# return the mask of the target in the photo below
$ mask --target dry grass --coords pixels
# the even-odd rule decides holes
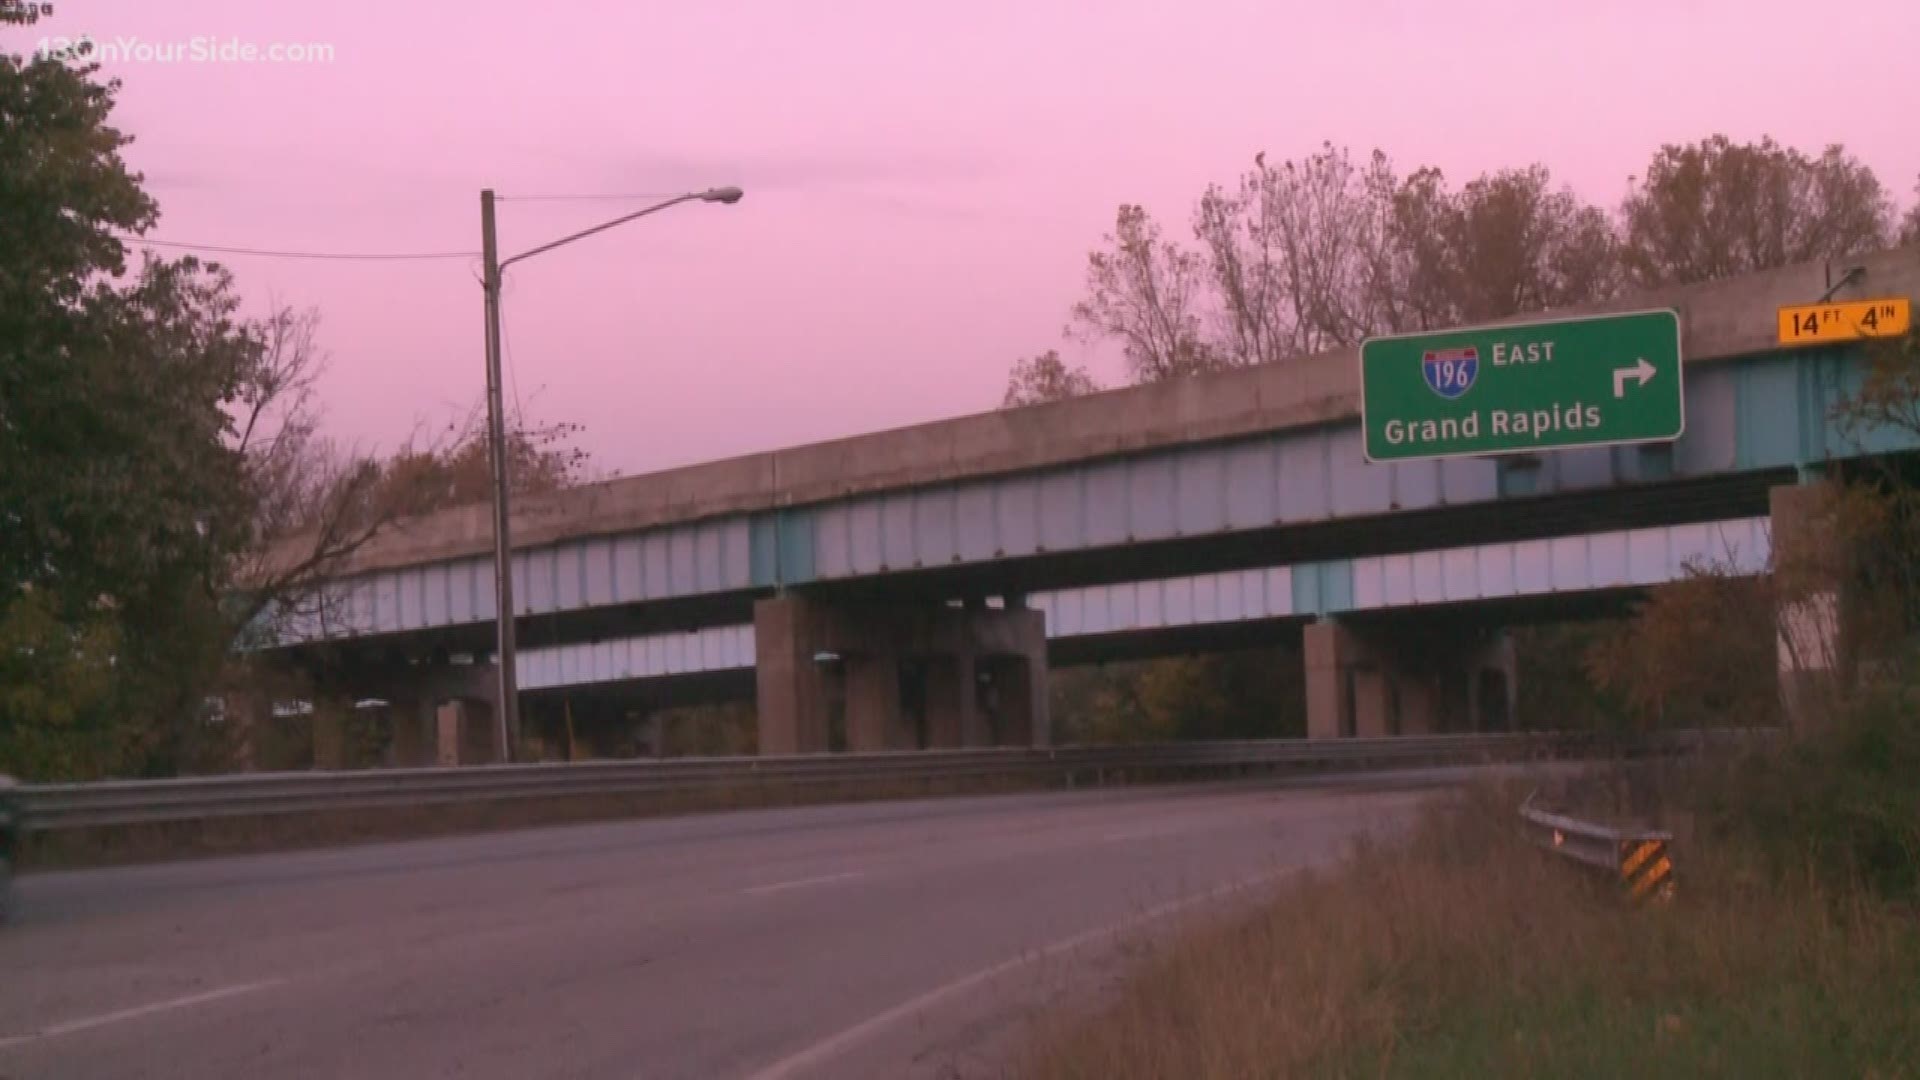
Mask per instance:
[[[1764,873],[1759,859],[1680,848],[1680,895],[1671,905],[1634,909],[1602,883],[1526,845],[1512,823],[1519,792],[1487,787],[1434,814],[1406,846],[1362,848],[1332,874],[1298,883],[1255,916],[1163,945],[1096,1015],[1060,1016],[1044,1024],[1019,1073],[1045,1080],[1329,1076],[1899,1076],[1920,1075],[1920,934],[1912,911],[1816,873]]]

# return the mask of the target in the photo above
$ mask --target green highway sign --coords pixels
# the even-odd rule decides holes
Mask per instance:
[[[1361,402],[1365,457],[1374,463],[1677,439],[1684,429],[1679,317],[1672,309],[1367,339],[1361,346]]]

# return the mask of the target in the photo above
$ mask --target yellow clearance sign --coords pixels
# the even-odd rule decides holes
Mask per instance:
[[[1779,342],[1783,345],[1805,345],[1899,335],[1908,332],[1911,326],[1911,301],[1903,297],[1783,307],[1778,309]]]

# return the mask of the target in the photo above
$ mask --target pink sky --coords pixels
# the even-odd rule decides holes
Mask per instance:
[[[1863,0],[1826,12],[1797,2],[1507,2],[1279,4],[1217,0],[920,4],[889,0],[787,2],[262,3],[258,0],[56,0],[53,19],[9,34],[326,43],[335,55],[326,65],[120,62],[120,125],[139,139],[128,154],[163,207],[157,238],[273,248],[368,251],[478,249],[478,189],[514,194],[665,192],[739,183],[748,193],[737,207],[690,205],[532,260],[510,272],[504,306],[511,382],[535,417],[579,422],[598,467],[629,473],[990,409],[1015,358],[1055,346],[1117,382],[1114,358],[1060,338],[1068,305],[1080,295],[1084,259],[1122,201],[1143,202],[1180,236],[1198,192],[1245,169],[1255,151],[1298,157],[1325,140],[1388,151],[1401,166],[1439,165],[1458,183],[1485,169],[1542,161],[1584,197],[1612,207],[1656,145],[1722,131],[1740,140],[1767,134],[1810,151],[1837,140],[1868,162],[1905,205],[1920,169],[1912,43],[1920,39],[1920,3]],[[482,386],[481,295],[469,262],[323,263],[229,257],[249,300],[319,307],[332,366],[322,386],[330,433],[366,448],[389,448],[475,406]],[[515,252],[623,212],[621,202],[504,202],[499,210],[503,251]]]

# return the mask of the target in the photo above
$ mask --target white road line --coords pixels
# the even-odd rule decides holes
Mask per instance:
[[[747,1080],[787,1080],[823,1065],[901,1021],[993,979],[1031,963],[1062,954],[1200,904],[1223,898],[1237,892],[1255,888],[1297,872],[1298,868],[1288,868],[1258,875],[1153,907],[1122,920],[1065,939],[960,978],[878,1014],[753,1073]]]
[[[1172,828],[1163,827],[1159,828],[1106,834],[1101,839],[1101,843],[1113,843],[1158,838],[1182,834],[1188,830],[1176,827]]]
[[[864,876],[865,871],[846,872],[754,886],[743,889],[741,893],[751,895],[768,894],[803,887],[858,878]]]
[[[0,1038],[0,1049],[79,1032],[102,1026],[193,1006],[274,987],[285,981],[280,978],[262,981],[232,985],[200,993],[148,1004],[101,1015],[57,1023],[27,1034]]]

